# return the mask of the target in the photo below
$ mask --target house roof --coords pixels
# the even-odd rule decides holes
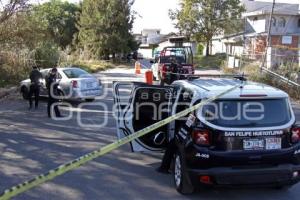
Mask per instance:
[[[245,34],[244,32],[238,32],[240,33],[236,33],[223,36],[215,37],[213,39],[214,41],[219,40],[224,42],[225,43],[239,43],[243,41],[243,38]]]
[[[251,16],[269,14],[271,11],[273,3],[271,2],[262,2],[250,0],[242,0],[243,5],[244,4],[246,11],[247,12],[242,15],[245,16]],[[299,4],[281,3],[276,3],[274,9],[274,14],[294,15],[300,15],[299,8]]]

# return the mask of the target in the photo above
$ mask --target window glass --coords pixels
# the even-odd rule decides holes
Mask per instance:
[[[281,27],[285,27],[286,26],[286,22],[285,18],[281,17],[278,23],[278,26]]]
[[[73,68],[71,69],[67,69],[63,70],[64,74],[69,78],[76,78],[87,77],[92,76],[85,71],[81,69],[77,68]]]
[[[287,99],[267,99],[265,100],[221,100],[214,102],[216,103],[209,104],[203,107],[201,115],[209,122],[216,125],[224,127],[262,127],[281,126],[287,124],[291,119],[291,114],[289,106]]]
[[[277,25],[277,21],[275,17],[272,17],[271,24],[272,22],[272,26],[276,27]]]

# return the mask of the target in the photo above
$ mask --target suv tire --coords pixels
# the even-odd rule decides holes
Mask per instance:
[[[179,193],[184,194],[189,194],[193,193],[194,189],[193,185],[192,185],[188,175],[186,171],[185,165],[183,164],[183,160],[182,156],[178,151],[175,155],[175,159],[173,163],[174,173],[173,171],[174,182],[176,189]]]

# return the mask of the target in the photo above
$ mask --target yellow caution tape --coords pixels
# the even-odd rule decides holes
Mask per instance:
[[[123,145],[128,143],[153,131],[175,120],[185,116],[194,111],[202,106],[215,100],[232,91],[236,89],[241,86],[238,85],[227,90],[213,97],[203,101],[202,102],[187,109],[167,118],[152,125],[125,137],[116,141],[116,142],[110,144],[104,147],[82,156],[76,159],[47,172],[47,173],[39,175],[32,179],[4,191],[0,196],[0,200],[7,200],[30,189],[55,178],[56,177],[61,175],[71,170],[75,169],[88,162],[94,159],[104,155],[114,150]]]

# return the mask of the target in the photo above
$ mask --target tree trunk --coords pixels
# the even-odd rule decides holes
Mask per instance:
[[[210,54],[210,41],[207,41],[206,44],[206,56],[209,56]]]

